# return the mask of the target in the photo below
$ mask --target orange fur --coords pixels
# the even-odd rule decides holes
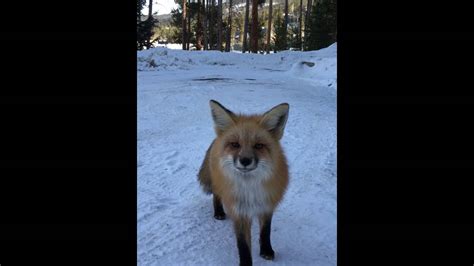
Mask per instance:
[[[271,146],[275,151],[265,156],[269,156],[271,161],[274,162],[276,167],[273,174],[268,180],[264,181],[264,186],[271,196],[269,202],[271,206],[272,210],[274,210],[282,198],[288,184],[289,177],[286,159],[278,140],[272,138],[270,134],[258,124],[262,116],[241,116],[236,117],[236,124],[231,128],[217,136],[214,143],[211,148],[209,161],[210,163],[210,174],[213,194],[214,193],[220,196],[226,209],[233,218],[239,218],[233,211],[235,196],[232,192],[232,183],[225,177],[222,169],[219,164],[219,159],[226,153],[231,153],[236,151],[231,151],[228,147],[224,147],[226,138],[230,137],[237,132],[238,135],[244,135],[248,139],[242,139],[243,142],[250,142],[251,140],[260,138]]]

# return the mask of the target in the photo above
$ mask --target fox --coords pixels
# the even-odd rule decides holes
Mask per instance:
[[[289,109],[289,103],[282,103],[261,114],[246,115],[234,113],[215,100],[210,100],[209,103],[216,136],[207,150],[198,174],[198,179],[204,192],[213,195],[214,218],[218,220],[225,220],[227,214],[232,219],[241,266],[247,266],[252,265],[251,245],[251,226],[253,218],[258,218],[260,231],[260,256],[267,260],[274,260],[275,254],[270,241],[271,225],[274,211],[282,200],[289,182],[289,176],[287,160],[280,143],[288,119]]]

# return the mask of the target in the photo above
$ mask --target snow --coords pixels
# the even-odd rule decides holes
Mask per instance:
[[[138,265],[239,265],[238,252],[231,220],[218,221],[213,218],[212,197],[203,193],[197,180],[197,174],[206,151],[215,135],[208,100],[215,99],[233,112],[260,113],[286,101],[290,106],[289,116],[282,142],[290,168],[290,183],[284,199],[274,214],[271,237],[276,256],[274,261],[267,261],[259,256],[259,234],[258,223],[255,219],[252,228],[252,253],[254,265],[336,265],[336,97],[337,91],[336,62],[337,44],[321,50],[305,52],[287,51],[267,55],[257,54],[223,53],[215,51],[181,51],[161,47],[137,52],[138,96],[138,260]]]
[[[174,43],[160,44],[157,42],[154,43],[155,47],[162,47],[170,49],[177,49],[181,50],[182,48],[182,44]]]

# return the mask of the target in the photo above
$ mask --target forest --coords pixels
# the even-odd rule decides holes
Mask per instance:
[[[177,7],[172,10],[170,19],[160,21],[154,13],[152,0],[137,0],[137,50],[149,49],[160,43],[171,43],[180,44],[183,50],[216,50],[225,52],[238,51],[256,53],[267,53],[288,50],[296,50],[303,51],[316,50],[327,47],[335,42],[337,37],[337,5],[336,0],[271,0],[244,0],[233,2],[236,0],[190,0],[176,1]],[[144,7],[148,7],[148,15],[143,15],[142,11]]]

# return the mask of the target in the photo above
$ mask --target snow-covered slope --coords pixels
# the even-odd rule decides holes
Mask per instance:
[[[258,224],[255,220],[252,229],[252,251],[254,265],[336,265],[336,58],[337,46],[333,45],[320,51],[303,52],[288,51],[269,55],[253,54],[223,53],[215,51],[185,51],[156,48],[137,53],[138,61],[138,260],[138,265],[238,265],[238,253],[231,220],[220,221],[213,219],[212,198],[202,192],[197,181],[197,173],[206,150],[215,136],[209,107],[209,99],[215,99],[234,112],[261,113],[282,102],[290,103],[290,113],[282,143],[289,162],[291,178],[289,188],[283,201],[275,213],[272,225],[272,242],[276,255],[274,262],[266,261],[258,256]]]

